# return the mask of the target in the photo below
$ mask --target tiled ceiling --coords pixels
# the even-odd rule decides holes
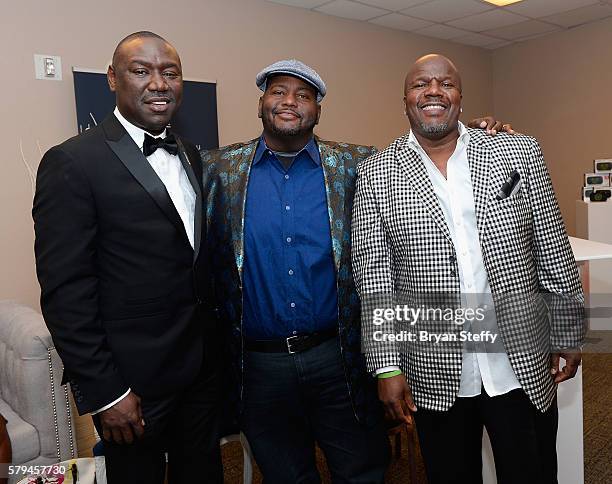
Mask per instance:
[[[389,28],[412,32],[417,34],[490,49],[494,49],[514,43],[585,24],[612,16],[612,0],[526,0],[504,7],[497,7],[480,0],[267,0],[276,3],[299,7],[334,16],[371,23]]]

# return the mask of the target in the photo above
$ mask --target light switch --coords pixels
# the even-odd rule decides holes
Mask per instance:
[[[46,57],[45,59],[44,57],[45,65],[45,76],[48,77],[55,77],[56,72],[54,60],[52,57]]]
[[[62,80],[61,58],[59,56],[34,54],[35,74],[36,79],[53,80]]]

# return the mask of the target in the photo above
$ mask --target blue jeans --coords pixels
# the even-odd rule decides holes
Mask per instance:
[[[382,483],[389,459],[389,445],[382,412],[374,425],[369,427],[359,423],[354,415],[344,373],[337,336],[307,351],[296,354],[245,352],[242,427],[250,444],[256,461],[267,484],[320,483],[315,458],[315,442],[323,450],[334,483]]]

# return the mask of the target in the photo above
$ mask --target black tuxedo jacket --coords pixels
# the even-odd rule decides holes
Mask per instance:
[[[165,398],[190,384],[200,370],[205,326],[211,322],[211,314],[207,311],[209,290],[206,249],[201,248],[206,237],[202,232],[202,169],[199,154],[193,145],[178,138],[179,156],[196,194],[195,231],[195,248],[191,247],[181,219],[164,186],[140,150],[115,116],[111,115],[102,124],[50,149],[44,156],[39,167],[33,210],[37,272],[41,288],[41,306],[44,317],[65,367],[64,381],[70,381],[79,413],[85,413],[96,410],[118,398],[130,388],[142,398]]]

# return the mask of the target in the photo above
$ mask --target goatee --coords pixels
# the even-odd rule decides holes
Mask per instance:
[[[273,124],[272,129],[273,133],[278,135],[285,136],[296,136],[300,134],[301,132],[301,126],[299,126],[292,128],[281,128]]]
[[[432,124],[428,125],[422,122],[421,121],[420,126],[423,133],[434,135],[438,135],[445,134],[448,129],[448,123]]]

